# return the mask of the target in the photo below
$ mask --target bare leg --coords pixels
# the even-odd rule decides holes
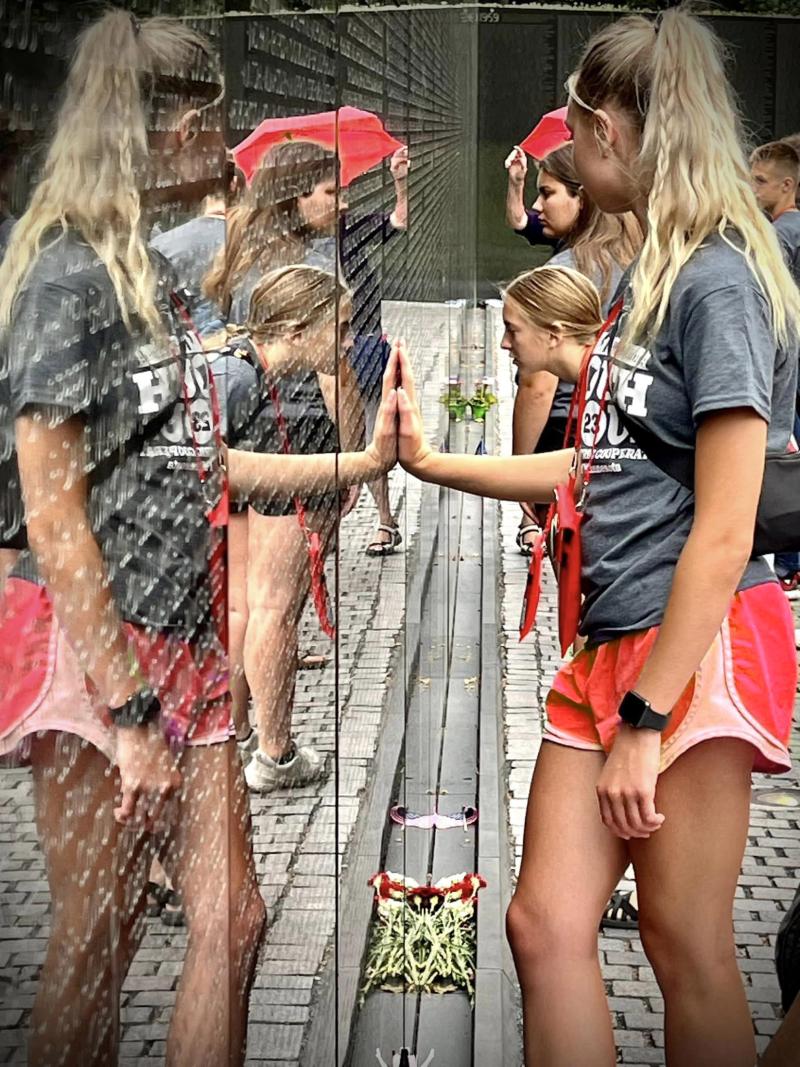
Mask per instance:
[[[658,780],[657,809],[667,817],[661,829],[648,839],[629,842],[638,884],[640,936],[664,995],[666,1062],[673,1067],[702,1063],[703,1067],[754,1067],[756,1052],[750,1015],[736,959],[732,919],[734,896],[747,837],[753,750],[745,741],[718,738],[700,744],[683,754]]]
[[[13,567],[20,552],[16,549],[0,548],[0,595],[1,595],[8,575]]]
[[[184,783],[179,814],[168,859],[182,893],[189,931],[187,950],[168,1037],[166,1062],[169,1067],[236,1067],[244,1062],[247,1022],[248,996],[266,917],[253,862],[247,794],[234,742],[186,749],[182,766]]]
[[[518,884],[507,914],[507,929],[523,994],[525,1061],[529,1067],[611,1067],[615,1062],[613,1034],[598,958],[598,924],[609,895],[627,864],[626,844],[606,830],[601,821],[594,787],[604,762],[603,754],[573,749],[547,742],[543,744],[536,765],[527,810],[522,863]]]
[[[249,619],[244,649],[245,672],[253,695],[260,750],[273,759],[279,759],[290,748],[292,707],[297,669],[298,625],[310,588],[310,571],[306,541],[295,515],[280,517],[264,517],[251,510],[249,521],[248,584]],[[327,551],[335,529],[335,515],[309,512],[306,517],[309,528],[321,534],[323,553]]]
[[[44,1066],[104,1067],[116,1062],[119,1037],[119,1004],[121,987],[141,936],[146,882],[151,851],[147,839],[119,829],[113,817],[115,779],[103,754],[73,735],[50,733],[34,742],[32,752],[34,791],[37,828],[45,856],[52,901],[51,934],[32,1013],[29,1063]]]
[[[228,578],[230,687],[232,698],[232,712],[237,738],[242,739],[248,736],[250,728],[247,712],[248,708],[249,688],[245,674],[244,661],[244,648],[248,617],[247,590],[248,512],[231,514],[228,527]]]
[[[244,648],[245,671],[253,695],[255,716],[259,735],[259,749],[275,760],[287,752],[291,742],[291,717],[297,665],[298,637],[298,622],[310,585],[307,546],[295,515],[280,517],[264,517],[251,512],[248,563],[248,594],[249,618]]]

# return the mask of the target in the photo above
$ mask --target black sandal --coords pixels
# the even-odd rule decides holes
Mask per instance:
[[[638,910],[631,900],[633,891],[625,891],[615,890],[609,899],[600,924],[600,928],[623,929],[635,930],[638,926]]]
[[[385,533],[389,535],[389,540],[385,541],[376,539],[371,542],[365,550],[367,555],[375,557],[393,555],[396,549],[402,542],[403,538],[398,527],[385,524],[379,524],[377,528],[379,532]]]
[[[540,527],[533,523],[527,523],[519,526],[516,536],[516,544],[521,555],[530,558],[533,552],[535,537],[529,541],[525,539],[531,534],[537,535],[540,531]]]
[[[181,896],[177,891],[168,887],[149,881],[146,887],[147,900],[146,909],[147,915],[152,918],[160,917],[165,925],[178,927],[185,925],[185,915],[183,910]]]

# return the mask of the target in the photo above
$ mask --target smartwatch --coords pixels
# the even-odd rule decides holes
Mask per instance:
[[[139,690],[120,706],[109,708],[109,714],[115,726],[126,727],[141,726],[159,718],[161,710],[161,705],[154,691],[148,687]]]
[[[629,691],[624,695],[618,710],[619,715],[623,722],[637,729],[649,729],[659,731],[663,731],[668,724],[671,714],[662,714],[654,711],[649,702],[634,691]]]

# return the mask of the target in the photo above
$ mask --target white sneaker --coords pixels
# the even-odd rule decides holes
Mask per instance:
[[[287,763],[280,763],[257,748],[254,752],[244,771],[246,783],[251,790],[258,792],[270,792],[284,788],[299,787],[316,781],[324,774],[324,764],[319,754],[310,746],[296,747],[294,758]]]
[[[250,733],[243,739],[237,738],[237,745],[240,753],[243,760],[257,748],[258,742],[258,735],[256,729],[251,729]]]

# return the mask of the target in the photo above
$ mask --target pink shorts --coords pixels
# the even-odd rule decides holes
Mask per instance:
[[[791,768],[788,747],[797,682],[797,660],[792,613],[778,583],[765,583],[735,595],[729,613],[703,661],[676,704],[661,744],[661,772],[692,746],[712,738],[740,738],[754,746],[754,771],[781,773]],[[571,747],[609,752],[620,723],[617,711],[623,694],[634,687],[656,638],[658,626],[580,652],[557,673],[546,702],[545,739]]]
[[[0,756],[14,756],[15,763],[26,759],[30,736],[46,730],[77,734],[114,761],[114,730],[106,706],[99,701],[94,687],[81,668],[73,648],[58,623],[46,589],[28,581],[12,578],[7,581],[0,604]],[[173,748],[226,742],[233,733],[227,657],[222,647],[201,654],[185,640],[125,623],[125,629],[143,672],[162,704],[162,729]]]

